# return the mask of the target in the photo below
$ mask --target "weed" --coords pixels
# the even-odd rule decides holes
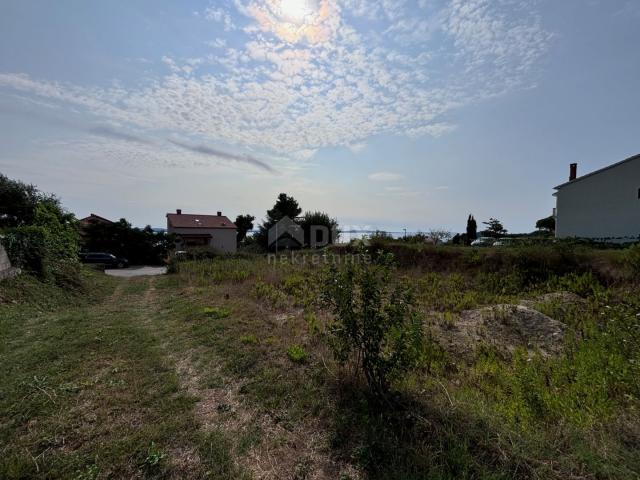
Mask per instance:
[[[147,451],[147,455],[143,461],[143,465],[148,469],[153,470],[157,468],[166,458],[167,454],[162,451],[153,441],[149,447]]]
[[[80,471],[81,470],[77,471],[75,477],[74,475],[74,480],[94,480],[98,478],[100,474],[100,469],[96,464],[92,464],[87,466],[84,470]]]
[[[259,299],[268,301],[273,307],[285,305],[287,301],[286,295],[271,284],[259,281],[254,285],[254,295]]]
[[[297,345],[293,345],[287,348],[287,354],[289,359],[295,363],[305,363],[308,359],[309,355],[307,351],[301,346]]]
[[[311,335],[317,334],[321,332],[321,324],[316,315],[312,312],[307,312],[304,316],[305,323],[307,324],[308,330]]]
[[[259,342],[258,338],[254,335],[252,334],[248,334],[250,335],[245,335],[241,337],[240,336],[240,341],[244,344],[253,344],[255,345],[259,343]]]
[[[220,319],[228,317],[231,313],[230,309],[223,307],[206,307],[203,309],[203,313],[206,317],[214,319]]]

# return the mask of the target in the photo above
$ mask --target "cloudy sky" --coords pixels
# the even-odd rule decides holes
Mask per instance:
[[[326,210],[344,225],[413,230],[441,227],[461,231],[470,212],[480,220],[499,217],[510,231],[530,231],[538,218],[549,215],[553,206],[552,187],[567,180],[569,163],[578,161],[581,174],[640,152],[640,1],[632,0],[270,0],[166,1],[0,0],[0,172],[58,194],[79,217],[92,212],[114,219],[125,217],[138,225],[164,226],[164,214],[177,208],[196,213],[252,214],[261,219],[280,191],[296,196],[305,210]]]

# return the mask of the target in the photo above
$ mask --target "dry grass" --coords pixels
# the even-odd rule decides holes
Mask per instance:
[[[372,407],[359,381],[334,363],[325,337],[329,316],[319,301],[321,268],[310,265],[270,265],[261,257],[182,263],[180,273],[152,279],[109,279],[92,274],[91,297],[68,295],[22,278],[19,289],[11,284],[0,284],[1,375],[4,380],[0,400],[0,478],[135,478],[292,479],[553,478],[637,478],[640,471],[638,401],[625,377],[612,384],[611,394],[583,408],[594,408],[590,417],[569,402],[576,398],[591,398],[586,386],[611,377],[597,376],[570,385],[566,378],[599,371],[598,355],[608,344],[584,348],[601,339],[594,333],[606,304],[625,309],[606,318],[623,319],[635,306],[626,300],[637,287],[627,284],[611,289],[591,284],[588,277],[559,278],[526,291],[505,289],[505,283],[462,272],[433,273],[414,266],[396,272],[415,284],[430,334],[422,367],[398,383],[391,408]],[[525,308],[551,317],[548,324],[568,333],[563,341],[555,340],[547,358],[536,356],[527,319],[496,313],[490,319],[467,312],[494,312],[492,305],[518,305],[522,300]],[[556,404],[545,398],[548,391],[567,401]],[[32,303],[23,290],[33,289]]]

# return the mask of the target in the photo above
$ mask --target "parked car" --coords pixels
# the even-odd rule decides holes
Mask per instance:
[[[494,242],[493,245],[495,247],[509,246],[513,246],[514,244],[514,240],[510,238],[501,238]]]
[[[80,254],[80,260],[82,263],[103,265],[114,268],[123,268],[128,266],[128,260],[124,258],[119,258],[112,254],[101,252],[88,252]]]
[[[487,247],[493,245],[495,241],[495,238],[489,237],[479,237],[471,243],[471,246]]]

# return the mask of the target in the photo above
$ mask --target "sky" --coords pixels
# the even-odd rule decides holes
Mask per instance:
[[[346,228],[422,231],[437,228],[463,232],[470,212],[480,222],[495,216],[512,232],[533,231],[536,220],[550,215],[554,204],[553,187],[568,180],[569,164],[577,161],[579,176],[640,152],[640,0],[265,0],[169,1],[162,0],[60,1],[0,0],[0,172],[58,195],[65,206],[80,218],[92,212],[111,219],[126,218],[136,225],[165,226],[165,214],[180,208],[186,213],[252,214],[260,221],[282,191],[294,196],[305,211],[325,210]]]

